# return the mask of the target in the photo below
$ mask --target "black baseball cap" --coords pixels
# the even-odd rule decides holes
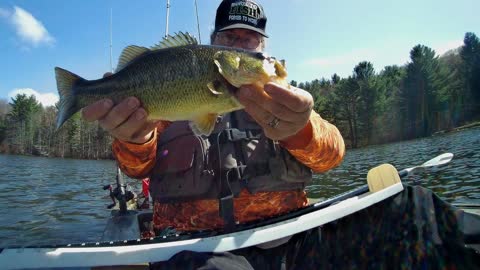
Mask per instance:
[[[215,24],[215,32],[220,32],[225,30],[238,28],[251,30],[257,32],[266,37],[269,37],[265,32],[267,19],[262,6],[256,2],[251,0],[223,0],[217,9]]]

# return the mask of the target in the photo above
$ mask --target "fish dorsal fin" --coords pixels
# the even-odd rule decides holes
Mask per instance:
[[[180,32],[174,35],[169,35],[157,44],[151,47],[152,50],[155,50],[168,48],[181,46],[190,45],[195,45],[199,44],[195,37],[191,36],[188,32],[186,33]]]
[[[144,53],[149,51],[149,49],[148,48],[134,45],[130,45],[123,50],[121,56],[120,56],[118,65],[115,71],[116,72],[120,71],[136,58]]]

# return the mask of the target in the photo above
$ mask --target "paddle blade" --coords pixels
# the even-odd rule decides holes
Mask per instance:
[[[370,192],[376,192],[381,190],[385,188],[400,182],[400,178],[398,172],[396,168],[390,164],[383,164],[374,168],[369,171],[367,175],[367,179],[368,185]]]
[[[442,165],[447,163],[451,161],[453,157],[453,154],[451,153],[444,153],[428,161],[421,165],[423,167],[429,167]]]

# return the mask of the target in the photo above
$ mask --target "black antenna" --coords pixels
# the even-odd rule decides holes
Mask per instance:
[[[197,28],[199,40],[199,44],[201,44],[201,36],[200,32],[199,17],[198,13],[197,0],[195,0],[195,6],[196,14],[197,24]]]

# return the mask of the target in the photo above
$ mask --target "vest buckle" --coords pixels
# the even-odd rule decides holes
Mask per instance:
[[[243,139],[247,139],[247,135],[246,133],[235,128],[231,128],[229,129],[225,129],[223,132],[221,140],[222,142],[229,141],[233,141],[231,142],[238,141]]]

